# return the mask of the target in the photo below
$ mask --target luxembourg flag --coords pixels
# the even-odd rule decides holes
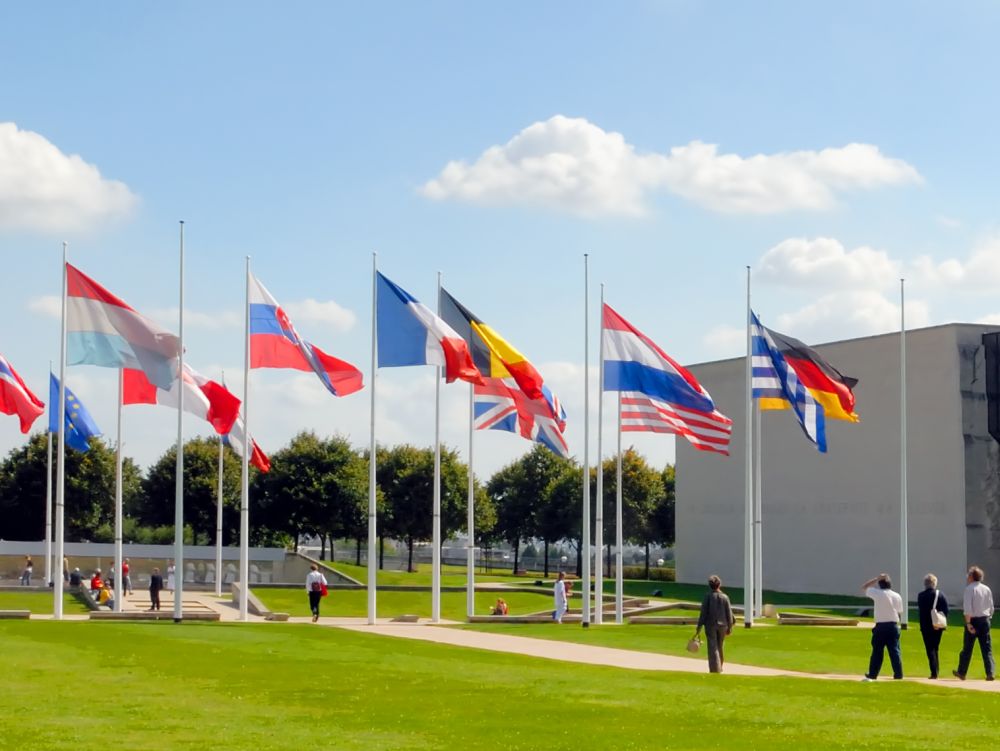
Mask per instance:
[[[180,345],[179,338],[138,313],[126,303],[71,265],[67,263],[67,365],[88,364],[106,367],[141,369],[153,384],[167,390],[176,376]]]
[[[360,390],[363,386],[362,372],[354,366],[327,354],[300,336],[277,301],[254,276],[250,275],[249,284],[251,368],[270,368],[293,369],[315,373],[329,392],[336,396],[343,396]]]
[[[17,415],[20,421],[20,428],[22,433],[27,434],[32,424],[45,410],[45,405],[30,391],[21,378],[4,357],[0,354],[0,412],[9,415]]]
[[[203,376],[186,364],[183,381],[184,395],[183,405],[185,411],[209,422],[219,435],[224,435],[230,431],[239,413],[241,401],[222,385]],[[123,369],[123,405],[149,404],[176,408],[178,403],[178,381],[174,379],[169,390],[158,388],[148,380],[142,370]]]
[[[434,365],[443,367],[446,381],[450,383],[457,379],[473,383],[483,383],[482,375],[474,363],[466,341],[449,325],[406,291],[377,271],[377,346],[379,367],[395,367],[415,365]]]

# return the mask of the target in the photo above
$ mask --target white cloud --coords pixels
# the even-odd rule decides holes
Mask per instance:
[[[838,241],[831,238],[789,238],[768,250],[758,262],[757,278],[766,282],[799,287],[818,287],[855,289],[861,287],[882,289],[900,277],[899,263],[890,259],[887,252],[862,246],[849,251]]]
[[[849,144],[841,148],[756,155],[718,154],[718,146],[697,141],[671,149],[668,154],[640,153],[619,133],[606,131],[584,119],[556,115],[546,121],[533,123],[503,145],[490,146],[475,162],[450,161],[437,177],[420,187],[421,194],[435,200],[453,199],[488,205],[522,204],[543,206],[586,216],[612,215],[637,216],[645,213],[648,193],[660,187],[717,212],[731,213],[774,213],[793,210],[821,210],[833,207],[836,192],[922,182],[919,172],[904,161],[885,156],[871,144]]]
[[[357,318],[354,312],[333,301],[317,301],[311,297],[301,301],[288,303],[283,307],[296,325],[301,321],[325,325],[340,333],[345,333],[351,330],[357,322]]]
[[[27,304],[28,310],[41,316],[59,319],[61,316],[61,298],[57,295],[43,295],[29,300]]]
[[[242,312],[232,311],[203,312],[185,308],[184,326],[213,331],[217,330],[244,327],[244,316]],[[178,327],[179,310],[176,306],[167,308],[153,309],[147,312],[148,317],[156,321],[169,330],[177,331]]]
[[[900,328],[900,306],[876,290],[851,290],[822,296],[798,310],[777,316],[773,328],[809,342],[839,340],[894,331]],[[907,328],[916,328],[929,325],[929,306],[922,300],[909,299],[906,306]]]
[[[930,285],[940,285],[968,291],[985,291],[994,292],[1000,281],[1000,236],[994,235],[983,240],[975,246],[966,260],[952,258],[937,262],[927,256],[922,256],[915,261],[914,268],[917,281]]]
[[[124,183],[102,177],[97,167],[86,162],[79,155],[67,155],[40,134],[20,129],[12,122],[2,122],[0,126],[0,229],[30,230],[48,232],[83,230],[103,221],[127,215],[139,200]]]
[[[705,336],[704,341],[705,345],[713,352],[723,355],[731,355],[739,353],[745,354],[746,348],[746,328],[723,325],[713,327]]]

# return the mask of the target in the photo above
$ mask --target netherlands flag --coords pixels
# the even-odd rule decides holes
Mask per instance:
[[[446,381],[463,380],[473,383],[482,383],[482,375],[474,363],[466,341],[449,325],[406,291],[377,271],[377,346],[379,367],[394,367],[416,365],[435,365],[443,368]]]
[[[218,434],[223,435],[230,431],[239,413],[241,401],[222,385],[203,376],[192,368],[186,365],[183,381],[184,393],[184,410],[210,423]],[[173,381],[169,390],[160,389],[150,382],[141,370],[125,369],[123,373],[123,405],[149,404],[176,408],[178,403],[178,379]]]
[[[176,376],[180,345],[179,338],[141,315],[127,304],[71,265],[67,263],[67,365],[88,364],[107,367],[141,369],[152,383],[167,390]]]
[[[604,390],[622,392],[622,431],[670,433],[683,435],[696,449],[727,454],[733,422],[717,410],[710,396],[689,371],[674,361],[650,339],[631,325],[609,306],[604,304],[602,319],[602,341],[604,352]]]
[[[327,354],[300,336],[277,301],[257,279],[250,274],[249,285],[251,368],[270,368],[293,369],[315,373],[329,392],[337,396],[343,396],[360,390],[363,386],[362,372],[354,366]]]
[[[45,410],[45,405],[30,391],[21,378],[4,357],[0,354],[0,412],[9,415],[17,415],[20,421],[20,428],[22,433],[27,434],[32,424]]]

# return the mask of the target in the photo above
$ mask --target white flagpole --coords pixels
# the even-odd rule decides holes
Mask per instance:
[[[435,416],[434,475],[432,521],[432,610],[431,621],[436,624],[440,619],[440,612],[441,532],[441,458],[440,435],[440,399],[442,372],[441,366],[435,366]],[[440,317],[441,271],[437,276],[437,313]]]
[[[241,461],[240,547],[239,564],[240,597],[239,602],[239,619],[246,622],[249,618],[248,608],[249,602],[248,592],[249,586],[249,457],[252,451],[253,444],[251,436],[248,411],[249,401],[250,355],[250,256],[246,256],[245,263],[246,283],[245,294],[245,323],[244,342],[245,346],[243,416],[244,439]]]
[[[623,528],[622,453],[622,411],[621,407],[622,399],[620,390],[618,394],[617,427],[617,456],[616,479],[616,592],[615,612],[616,616],[616,623],[620,625],[623,623]]]
[[[755,419],[755,439],[754,443],[755,455],[754,509],[754,617],[762,617],[763,600],[762,591],[763,583],[762,572],[762,413],[758,401],[754,406],[753,412]]]
[[[582,627],[587,628],[590,624],[590,595],[591,577],[590,566],[591,559],[590,514],[589,452],[589,267],[588,254],[584,253],[584,275],[585,279],[584,300],[584,330],[585,334],[584,359],[584,413],[583,417],[584,427],[582,498],[581,561],[582,563]]]
[[[47,428],[47,459],[46,492],[45,537],[45,582],[51,586],[53,582],[52,575],[53,566],[52,557],[52,526],[53,518],[52,507],[52,432]],[[50,360],[50,382],[52,373],[52,364]],[[49,416],[54,405],[49,404]]]
[[[474,384],[469,383],[469,434],[468,467],[467,516],[467,535],[468,539],[467,550],[467,617],[471,618],[475,613],[475,555],[476,549],[474,531],[475,527],[474,510],[474,478],[473,459],[475,420],[475,405]]]
[[[223,482],[224,448],[223,439],[220,435],[219,442],[217,499],[216,521],[215,582],[215,595],[220,598],[222,592],[222,546],[223,516]]]
[[[900,542],[900,592],[904,605],[901,624],[904,629],[907,627],[909,610],[908,565],[908,498],[907,475],[907,406],[906,387],[905,296],[904,292],[905,280],[900,278],[900,381],[901,435],[901,485]]]
[[[603,323],[604,289],[604,283],[600,284],[601,319],[602,323],[599,350],[598,416],[597,423],[597,453],[594,544],[596,559],[594,584],[595,600],[594,623],[600,626],[603,622],[603,560],[604,556],[603,531],[603,450],[604,372]]]
[[[753,624],[753,573],[754,551],[753,520],[754,497],[753,492],[753,438],[752,415],[752,371],[751,302],[750,267],[746,266],[747,274],[746,353],[745,435],[746,445],[745,470],[744,554],[744,594],[743,598],[744,614],[744,626],[750,628]]]
[[[179,275],[179,332],[178,381],[176,466],[175,485],[175,549],[174,553],[175,579],[173,618],[175,622],[180,622],[183,617],[182,605],[184,581],[184,538],[183,493],[184,489],[183,422],[184,389],[183,385],[184,363],[184,222],[180,220]]]
[[[123,556],[122,544],[123,532],[122,451],[124,376],[123,368],[119,368],[117,403],[117,422],[115,472],[115,520],[114,525],[115,549],[114,612],[121,612],[124,592],[124,577],[122,568]]]
[[[59,440],[57,454],[56,504],[55,513],[56,560],[61,562],[65,556],[64,537],[65,479],[65,389],[67,338],[67,260],[68,243],[63,242],[62,277],[61,331],[60,350],[60,373],[58,415]],[[54,597],[53,610],[54,619],[59,620],[63,619],[63,590],[64,578],[60,575],[53,578],[53,593]]]
[[[376,593],[377,563],[376,559],[377,533],[376,527],[377,519],[376,453],[377,447],[375,425],[377,363],[377,254],[372,252],[372,339],[370,379],[370,437],[369,482],[368,533],[367,622],[370,626],[376,623]]]

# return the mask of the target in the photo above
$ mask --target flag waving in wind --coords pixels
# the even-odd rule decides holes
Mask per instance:
[[[362,373],[354,366],[327,354],[300,336],[277,301],[257,279],[250,274],[249,283],[251,368],[280,368],[314,372],[329,392],[336,396],[343,396],[360,390],[363,386]]]
[[[231,393],[222,385],[205,377],[185,364],[183,405],[185,411],[210,423],[218,434],[223,435],[229,432],[238,416],[241,400]],[[153,385],[141,370],[125,369],[123,375],[123,405],[150,404],[176,408],[178,403],[178,381],[174,380],[169,390],[160,389]]]
[[[243,419],[238,417],[233,424],[230,432],[223,436],[223,440],[238,456],[242,457],[246,441]],[[252,450],[248,459],[248,463],[264,473],[270,472],[270,459],[260,448],[256,441],[251,438]]]
[[[67,385],[65,389],[65,422],[66,430],[65,439],[66,445],[80,452],[85,452],[89,450],[89,439],[102,434],[89,412],[75,396]],[[50,393],[49,432],[59,434],[58,421],[58,407],[60,387],[59,380],[54,374],[50,374]]]
[[[634,327],[605,303],[602,316],[602,342],[604,350],[604,377],[603,390],[622,392],[622,431],[670,433],[682,435],[698,450],[727,454],[732,430],[732,421],[717,410],[711,397],[691,373],[673,360],[649,338]]]
[[[106,367],[141,369],[150,381],[161,388],[167,389],[176,376],[180,345],[179,338],[141,315],[127,304],[71,265],[67,263],[67,365],[88,364]]]
[[[0,412],[9,415],[17,415],[20,421],[21,432],[27,434],[34,420],[44,412],[45,406],[28,388],[21,378],[6,359],[0,354]]]
[[[482,383],[482,375],[474,363],[467,343],[452,327],[406,291],[377,271],[377,350],[379,367],[394,367],[414,365],[433,365],[442,366],[447,383],[459,379],[474,383]]]
[[[799,377],[796,370],[786,359],[768,329],[762,326],[756,314],[751,312],[751,332],[752,370],[751,385],[755,399],[784,400],[794,411],[804,433],[816,446],[820,452],[826,452],[825,419],[824,406],[817,400]],[[762,409],[773,408],[762,405]]]

